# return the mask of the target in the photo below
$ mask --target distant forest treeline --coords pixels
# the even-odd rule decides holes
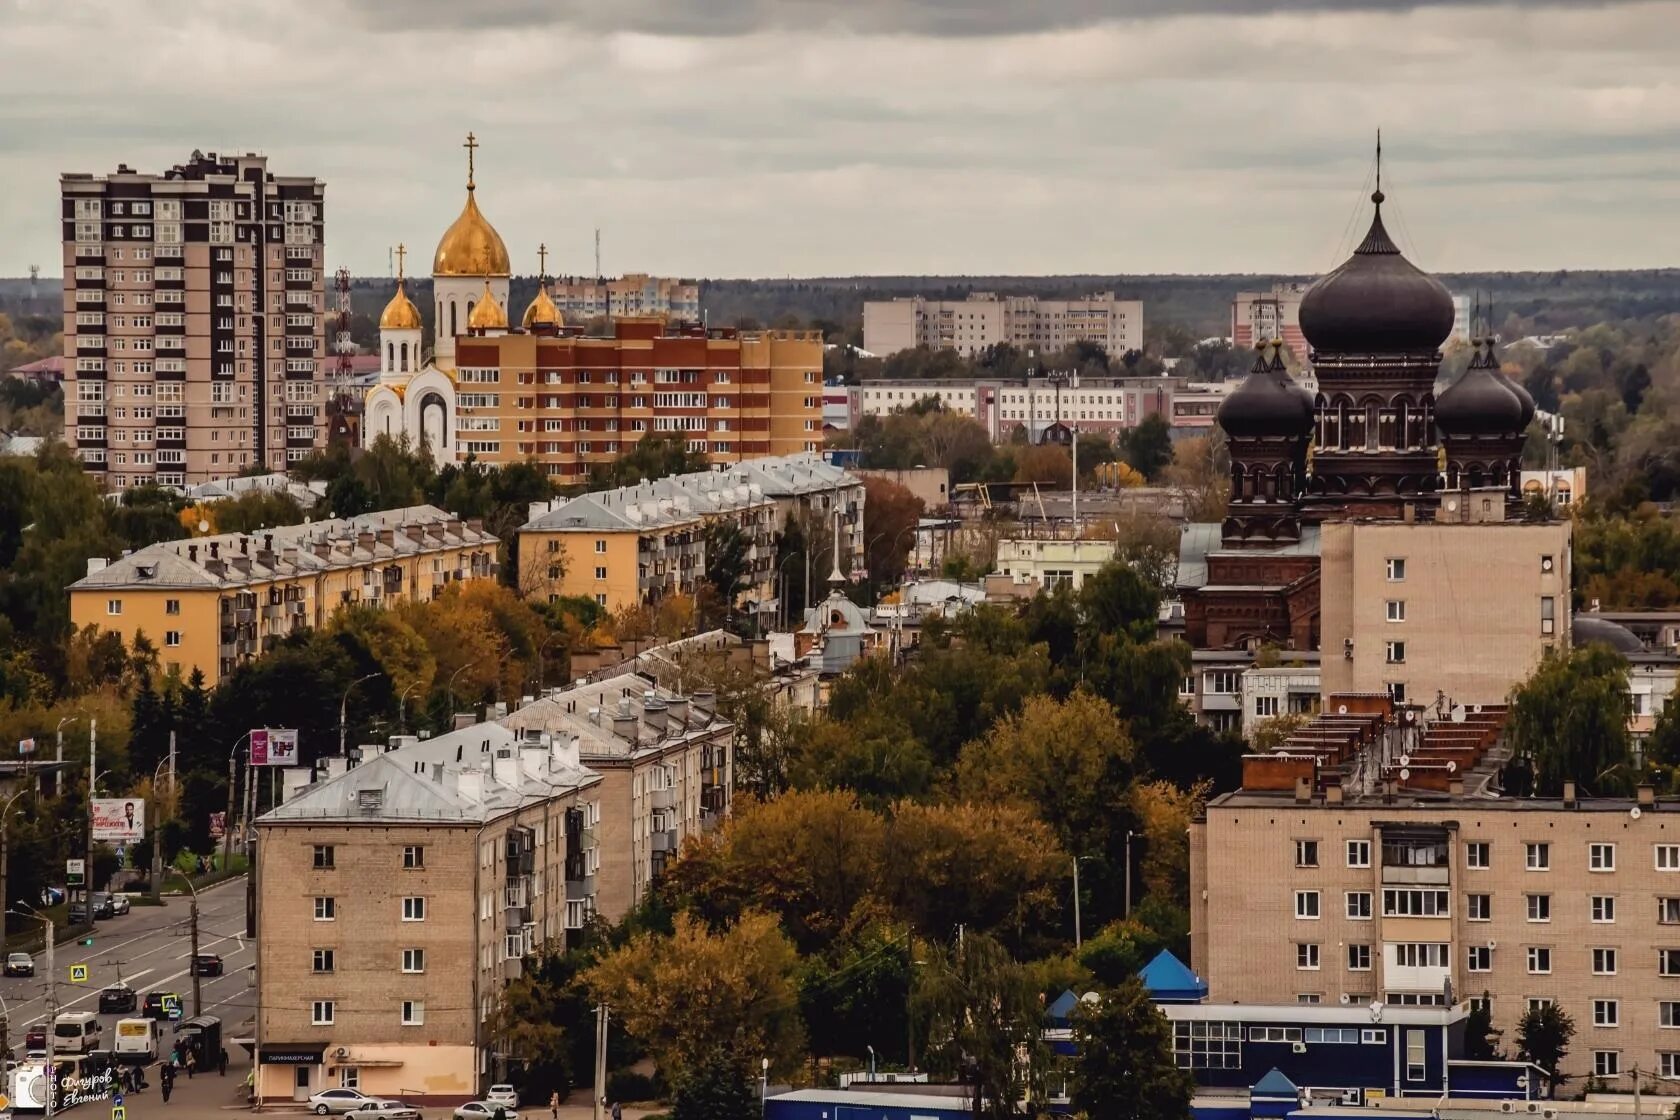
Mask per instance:
[[[701,303],[709,323],[717,325],[822,327],[834,340],[861,343],[862,307],[866,300],[919,294],[934,298],[963,298],[973,291],[1068,297],[1103,291],[1144,301],[1146,328],[1171,326],[1196,338],[1228,334],[1230,298],[1238,291],[1268,289],[1273,283],[1311,279],[1303,276],[1220,275],[916,276],[701,280]],[[1586,327],[1602,322],[1645,320],[1680,312],[1680,269],[1653,270],[1462,273],[1440,275],[1452,291],[1492,293],[1499,332],[1505,337]],[[31,300],[28,278],[0,278],[0,312],[13,315],[57,315],[61,306],[57,278],[42,277]],[[360,345],[372,346],[378,316],[395,286],[388,278],[359,278],[352,283],[353,336]],[[517,318],[536,291],[536,277],[524,276],[512,279],[510,316]],[[431,329],[431,284],[429,278],[410,278],[408,289]]]

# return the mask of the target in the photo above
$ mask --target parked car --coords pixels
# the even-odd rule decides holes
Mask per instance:
[[[119,893],[110,895],[109,899],[113,916],[122,916],[131,912],[131,901],[128,895]]]
[[[4,977],[32,977],[36,974],[33,960],[28,953],[10,953],[6,958],[3,969]]]
[[[104,920],[116,917],[118,910],[114,895],[106,892],[94,892],[93,897],[94,914],[96,920]],[[128,902],[125,897],[124,902]]]
[[[144,998],[141,1014],[145,1017],[157,1020],[177,1021],[182,1017],[182,1009],[181,998],[177,992],[154,992],[147,993]]]
[[[224,968],[223,958],[219,955],[210,953],[200,953],[193,958],[192,967],[193,974],[200,977],[209,976],[223,976]]]
[[[316,1093],[309,1098],[310,1109],[314,1114],[322,1116],[347,1113],[361,1104],[375,1099],[357,1090],[346,1088],[329,1088]]]
[[[422,1114],[418,1108],[411,1106],[400,1100],[380,1098],[363,1101],[344,1114],[347,1120],[422,1120]]]
[[[101,990],[98,997],[98,1011],[102,1014],[131,1014],[137,1009],[137,996],[134,990],[125,983],[120,983]]]
[[[499,1105],[507,1109],[516,1109],[519,1104],[518,1094],[513,1085],[506,1083],[491,1084],[485,1098],[486,1102],[495,1105]]]
[[[454,1120],[493,1120],[498,1110],[502,1112],[506,1120],[519,1120],[519,1114],[514,1109],[488,1101],[476,1101],[463,1104],[453,1111]]]

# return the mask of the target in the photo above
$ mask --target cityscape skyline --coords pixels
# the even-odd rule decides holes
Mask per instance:
[[[603,271],[692,276],[1324,272],[1347,251],[1369,186],[1373,133],[1385,132],[1385,180],[1402,249],[1431,271],[1657,267],[1673,262],[1675,241],[1658,236],[1678,192],[1666,171],[1680,152],[1680,90],[1670,78],[1675,2],[1527,5],[1290,2],[1262,12],[1216,0],[1185,5],[1065,3],[1032,6],[802,3],[689,6],[645,2],[602,9],[508,1],[470,7],[347,1],[317,6],[318,19],[189,4],[168,27],[136,8],[68,9],[16,0],[6,5],[13,56],[0,121],[0,275],[52,268],[54,231],[49,223],[59,172],[170,166],[197,150],[258,153],[328,184],[327,257],[361,275],[384,275],[390,245],[426,246],[458,208],[465,167],[457,134],[478,133],[481,205],[506,238],[516,273],[534,273],[538,242],[548,243],[553,274],[594,273],[594,229],[602,228]],[[66,86],[45,69],[74,41],[83,77]]]

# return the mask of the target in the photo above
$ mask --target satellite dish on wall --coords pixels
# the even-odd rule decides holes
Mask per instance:
[[[1633,820],[1638,820],[1643,815],[1641,810],[1638,806],[1634,806],[1629,809],[1629,817]]]
[[[1446,765],[1446,768],[1449,774],[1455,773],[1458,767],[1456,761],[1449,760]]]
[[[1402,767],[1407,767],[1410,763],[1410,758],[1409,754],[1402,753],[1399,757],[1399,762]]]
[[[1400,777],[1401,781],[1409,781],[1411,776],[1410,770],[1407,768],[1402,768],[1400,771]]]
[[[1337,714],[1342,715],[1346,715],[1348,712],[1348,707],[1344,704],[1340,704],[1337,709]]]
[[[1451,722],[1456,723],[1461,723],[1465,722],[1467,715],[1466,709],[1461,705],[1456,705],[1451,709],[1450,718]]]
[[[1373,1000],[1369,1006],[1369,1011],[1372,1021],[1381,1021],[1383,1010],[1383,1003],[1379,1000]]]

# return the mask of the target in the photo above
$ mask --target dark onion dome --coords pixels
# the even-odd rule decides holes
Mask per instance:
[[[1512,389],[1509,380],[1497,371],[1478,339],[1475,355],[1464,374],[1438,397],[1435,403],[1435,418],[1440,430],[1448,436],[1485,436],[1518,435],[1524,430],[1522,402]]]
[[[1284,349],[1282,338],[1273,341],[1273,353],[1268,369],[1282,384],[1299,398],[1310,422],[1316,414],[1316,401],[1313,393],[1290,375],[1282,357]]]
[[[1380,190],[1371,196],[1377,207],[1368,234],[1347,261],[1314,284],[1303,297],[1299,310],[1300,327],[1314,352],[1328,354],[1415,354],[1436,352],[1451,333],[1455,316],[1452,296],[1442,284],[1407,261],[1385,231],[1380,209],[1384,196]]]
[[[1260,354],[1243,384],[1221,403],[1217,416],[1218,424],[1229,436],[1254,438],[1269,437],[1298,437],[1304,435],[1313,423],[1312,399],[1298,392],[1286,371],[1279,375]]]
[[[1625,627],[1616,622],[1586,613],[1575,613],[1572,620],[1571,631],[1572,643],[1578,647],[1593,643],[1601,643],[1624,655],[1631,655],[1645,652],[1645,646],[1638,637]]]
[[[1522,418],[1522,431],[1526,432],[1536,413],[1537,409],[1535,400],[1520,380],[1512,377],[1508,377],[1501,372],[1499,376],[1505,383],[1517,396],[1523,407]]]

